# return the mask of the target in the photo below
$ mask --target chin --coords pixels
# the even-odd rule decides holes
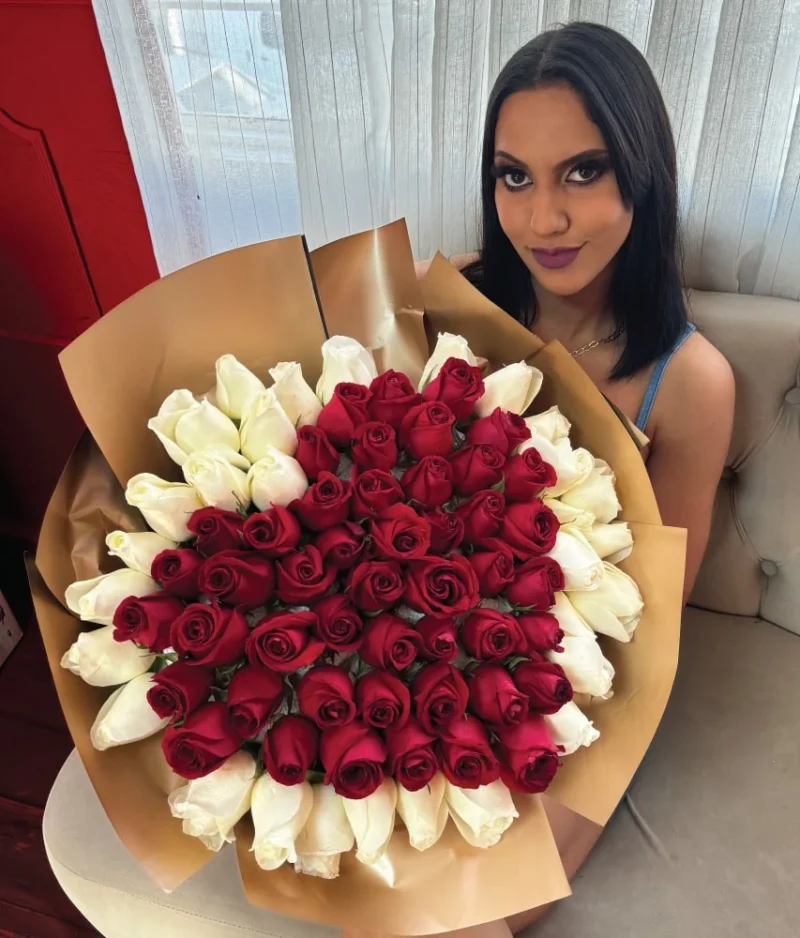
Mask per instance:
[[[550,293],[558,296],[567,297],[581,292],[596,279],[600,272],[593,272],[587,273],[570,267],[554,270],[544,269],[534,263],[526,265],[536,283]]]

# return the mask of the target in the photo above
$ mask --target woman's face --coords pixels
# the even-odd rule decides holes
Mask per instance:
[[[630,232],[633,211],[623,204],[603,137],[598,127],[590,120],[578,95],[565,84],[512,94],[501,107],[496,128],[494,166],[496,206],[501,227],[539,285],[560,297],[573,295],[592,283],[610,264]]]

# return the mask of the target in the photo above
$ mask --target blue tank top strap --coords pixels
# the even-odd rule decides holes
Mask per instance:
[[[672,348],[667,350],[656,362],[651,375],[640,410],[635,423],[636,427],[643,432],[648,421],[659,389],[662,382],[665,371],[673,356],[695,330],[695,326],[691,323],[687,323],[686,327]]]

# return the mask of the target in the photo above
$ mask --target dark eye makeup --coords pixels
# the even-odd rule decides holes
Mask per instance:
[[[602,157],[592,157],[576,163],[566,172],[565,181],[577,186],[588,186],[602,178],[610,169],[610,161]],[[496,179],[501,181],[508,191],[517,191],[528,188],[532,184],[527,172],[518,166],[507,162],[496,162],[490,169],[491,175]]]

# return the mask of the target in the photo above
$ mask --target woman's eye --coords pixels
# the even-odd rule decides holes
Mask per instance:
[[[605,168],[601,165],[597,163],[585,163],[574,167],[567,176],[567,181],[579,184],[584,185],[594,182],[603,175]]]
[[[530,182],[528,175],[519,169],[513,169],[506,172],[502,177],[506,188],[513,190],[523,188]]]

